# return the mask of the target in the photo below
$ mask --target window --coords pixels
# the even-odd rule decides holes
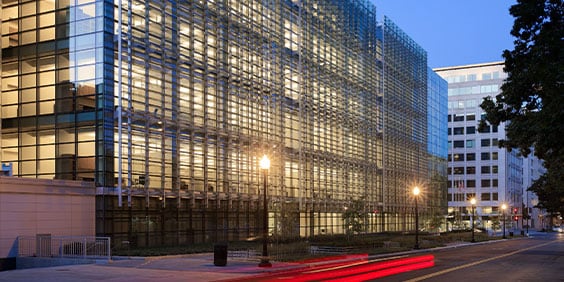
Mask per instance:
[[[492,152],[492,160],[498,160],[498,153],[496,152]]]
[[[449,136],[452,135],[452,131],[451,128],[448,128],[448,134]]]
[[[474,99],[469,100],[465,101],[465,104],[466,108],[474,108],[478,105],[478,101]]]
[[[490,172],[490,166],[481,166],[481,173],[484,174],[489,174]]]
[[[497,172],[498,174],[498,166],[497,165],[493,165],[492,168],[492,173],[496,174]]]
[[[491,78],[491,73],[483,73],[482,76],[482,80],[490,80]]]
[[[470,188],[475,188],[476,186],[476,181],[474,180],[467,180],[467,187]]]
[[[498,187],[498,179],[493,179],[492,182],[492,187]]]
[[[494,201],[498,201],[498,193],[492,193],[492,200]]]
[[[475,159],[475,153],[467,153],[466,156],[467,161],[474,161]]]
[[[475,119],[475,114],[469,114],[466,116],[466,120],[469,121],[474,121]]]
[[[481,182],[481,187],[485,188],[490,187],[491,184],[489,183],[491,182],[490,179],[482,179]]]
[[[485,126],[479,130],[479,133],[489,133],[490,131],[490,127],[491,126],[487,125]]]
[[[481,155],[481,160],[490,160],[490,153],[488,152],[482,152]]]
[[[488,193],[484,193],[486,194],[481,194],[481,201],[490,201],[490,194]]]
[[[449,114],[448,117],[448,122],[451,122],[452,120],[452,115]]]
[[[473,126],[468,126],[470,127],[466,127],[466,133],[469,134],[475,134],[475,127]]]
[[[490,145],[490,139],[481,139],[481,147],[489,147]]]
[[[466,148],[474,148],[474,142],[475,144],[474,140],[467,140],[466,143]]]
[[[498,139],[497,138],[493,138],[492,141],[492,146],[498,146]]]
[[[464,167],[454,167],[454,174],[464,174]]]
[[[456,161],[464,161],[464,154],[454,154],[453,156],[453,160]]]
[[[497,89],[496,90],[498,89],[492,87],[492,85],[481,85],[480,88],[481,93],[488,93],[496,91],[493,89]]]
[[[455,122],[464,121],[464,115],[454,115],[454,120]]]
[[[454,148],[464,148],[464,141],[460,140],[458,141],[454,141]]]
[[[476,171],[475,167],[471,166],[472,167],[467,167],[466,170],[466,174],[475,174],[476,172]]]
[[[467,76],[467,80],[470,81],[476,81],[477,77],[477,75],[475,74],[468,74]]]
[[[492,126],[492,131],[493,133],[497,133],[498,131],[498,126]]]
[[[463,135],[464,133],[464,127],[455,127],[454,130],[454,135]]]

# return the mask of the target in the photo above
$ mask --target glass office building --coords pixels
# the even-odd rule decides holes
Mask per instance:
[[[265,153],[272,160],[268,175],[268,227],[272,235],[284,237],[303,237],[347,232],[341,213],[355,202],[362,202],[364,233],[413,229],[413,202],[408,193],[412,182],[429,183],[427,139],[427,80],[426,53],[388,19],[378,25],[375,7],[367,1],[254,1],[236,0],[194,1],[10,0],[2,2],[2,34],[1,163],[12,163],[14,177],[95,181],[97,189],[97,233],[143,245],[164,245],[244,239],[260,235],[262,228],[262,174],[257,162]]]
[[[444,127],[448,123],[447,119],[448,115],[448,82],[435,73],[432,69],[428,68],[427,113],[427,133],[428,140],[427,145],[427,149],[429,153],[429,160],[427,172],[432,194],[429,203],[429,216],[436,219],[441,218],[447,214],[448,203],[445,199],[447,198],[447,178],[448,136],[448,132],[445,132]],[[446,226],[441,225],[441,231],[445,231]]]

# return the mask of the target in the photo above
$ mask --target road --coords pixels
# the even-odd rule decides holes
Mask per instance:
[[[333,281],[337,282],[370,281],[473,281],[564,281],[564,234],[550,233],[537,233],[530,237],[519,237],[508,240],[483,242],[452,248],[432,249],[400,254],[389,258],[367,257],[361,260],[342,263],[334,263],[318,267],[299,269],[284,273],[274,273],[245,278],[231,281],[305,281]]]
[[[480,244],[453,249],[447,249],[431,253],[435,256],[435,266],[430,268],[422,269],[386,277],[377,281],[500,281],[564,281],[564,233],[535,233],[531,238],[515,239],[500,242]]]

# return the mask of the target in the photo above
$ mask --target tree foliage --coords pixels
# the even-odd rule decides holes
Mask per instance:
[[[364,231],[364,225],[367,214],[364,207],[364,203],[361,198],[360,200],[353,200],[346,208],[342,215],[342,218],[344,222],[344,226],[346,234],[349,235],[356,234]]]
[[[538,208],[545,209],[549,212],[553,214],[559,213],[564,216],[564,195],[562,186],[564,182],[564,176],[562,172],[558,172],[554,170],[548,170],[548,172],[535,181],[529,190],[533,192],[537,195],[539,199],[539,203],[537,205]],[[556,173],[558,175],[552,175]]]
[[[494,126],[506,121],[506,140],[499,142],[500,146],[510,150],[517,148],[525,156],[529,155],[534,147],[534,154],[544,161],[547,173],[535,182],[530,190],[535,192],[539,198],[539,206],[551,212],[559,212],[564,204],[564,139],[564,52],[564,5],[562,0],[520,0],[509,9],[515,20],[511,33],[515,38],[513,51],[504,50],[505,66],[504,70],[509,76],[501,88],[501,93],[494,98],[486,97],[480,106],[486,111],[486,120]],[[485,126],[485,121],[481,120],[480,127]]]
[[[428,225],[429,223],[429,230],[435,232],[439,232],[442,230],[440,229],[443,222],[443,218],[442,214],[438,213],[434,213],[429,220]]]

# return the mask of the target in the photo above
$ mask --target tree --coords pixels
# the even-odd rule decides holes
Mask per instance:
[[[500,95],[485,98],[480,107],[486,111],[486,120],[494,126],[506,121],[506,140],[500,141],[499,146],[508,150],[519,149],[522,155],[527,156],[534,150],[534,154],[543,160],[547,171],[529,190],[535,192],[539,199],[539,206],[550,212],[562,211],[564,204],[564,169],[564,109],[564,91],[563,87],[564,79],[564,5],[562,0],[517,0],[517,4],[512,6],[509,11],[515,18],[511,33],[515,38],[513,51],[506,50],[502,53],[505,60],[504,70],[509,76],[502,86]],[[481,120],[479,127],[485,127],[485,120]]]
[[[492,220],[491,224],[492,228],[492,229],[494,232],[494,234],[497,233],[495,232],[501,228],[501,223],[499,217],[494,217]]]
[[[298,224],[299,220],[299,214],[297,204],[292,202],[288,203],[282,201],[277,203],[276,204],[276,211],[275,215],[276,223],[273,234],[276,240],[290,240],[299,238],[299,228]]]
[[[444,218],[440,213],[437,213],[433,214],[429,221],[429,229],[430,231],[434,231],[438,233],[440,233],[441,229],[441,226],[443,222],[443,218]]]
[[[562,186],[564,182],[564,176],[562,172],[555,171],[553,170],[549,170],[531,185],[528,190],[532,191],[537,195],[539,199],[539,203],[535,207],[546,210],[550,213],[552,217],[558,213],[564,216],[564,195]],[[556,176],[552,175],[556,173]]]
[[[344,222],[344,226],[346,234],[349,235],[356,234],[364,231],[364,222],[366,217],[366,213],[364,210],[364,203],[361,198],[360,200],[352,200],[349,206],[346,207],[344,213],[342,214],[342,218]]]

